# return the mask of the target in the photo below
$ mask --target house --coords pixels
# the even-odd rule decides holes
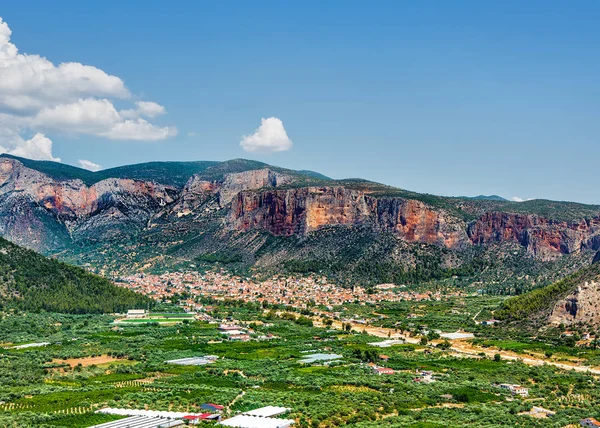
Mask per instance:
[[[234,331],[243,330],[241,327],[234,325],[225,324],[221,324],[218,328],[219,331],[222,332]]]
[[[528,397],[528,389],[519,385],[511,384],[501,384],[498,386],[502,389],[505,389],[510,391],[512,395],[518,395],[522,397]]]
[[[491,326],[496,324],[500,322],[499,321],[494,319],[490,319],[492,320],[486,320],[481,322],[481,325],[484,325]]]
[[[147,318],[149,313],[145,310],[141,309],[131,309],[133,310],[128,310],[127,315],[126,314],[127,319],[136,319]]]
[[[232,341],[241,341],[245,342],[250,341],[250,336],[247,334],[234,334],[229,336],[229,340]]]
[[[200,406],[201,409],[204,410],[215,412],[221,412],[224,408],[224,406],[212,403],[205,403]]]
[[[537,418],[542,418],[551,417],[557,414],[553,411],[537,406],[533,406],[529,413],[530,416]]]
[[[205,414],[197,415],[187,415],[182,418],[184,421],[188,421],[190,425],[194,425],[198,424],[202,421],[219,421],[221,420],[221,416],[220,414],[210,413],[203,413]]]
[[[372,369],[376,374],[381,375],[390,375],[395,373],[393,369],[384,367],[382,367],[375,365],[371,365]]]
[[[591,428],[600,427],[600,422],[598,421],[594,418],[587,418],[580,420],[580,425],[583,427],[589,427]]]
[[[382,361],[386,361],[387,362],[390,358],[389,356],[385,355],[380,355],[379,357]]]
[[[412,380],[416,382],[426,383],[427,384],[435,382],[435,380],[433,376],[433,372],[429,371],[420,370],[416,370],[418,376]]]
[[[513,389],[512,387],[511,392],[514,395],[518,395],[522,397],[528,397],[528,389],[519,385],[513,385]]]

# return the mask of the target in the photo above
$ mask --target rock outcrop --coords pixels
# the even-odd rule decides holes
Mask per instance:
[[[549,323],[555,325],[563,324],[570,325],[577,323],[587,324],[596,326],[600,325],[600,307],[597,302],[600,302],[600,282],[596,281],[587,281],[579,285],[574,291],[565,297],[557,301],[549,318]]]
[[[433,205],[407,197],[375,196],[365,187],[346,185],[331,180],[331,185],[310,185],[308,177],[275,168],[256,169],[220,175],[193,175],[181,189],[152,182],[123,178],[107,178],[89,186],[79,179],[59,180],[30,167],[13,158],[0,157],[0,235],[25,246],[46,252],[59,251],[75,242],[86,240],[99,241],[134,235],[152,228],[177,223],[169,233],[174,241],[184,232],[188,237],[200,233],[210,219],[218,218],[218,227],[230,232],[265,231],[277,236],[304,235],[330,227],[368,227],[375,231],[390,233],[408,243],[432,244],[451,250],[459,250],[475,245],[487,246],[506,243],[522,245],[534,257],[544,260],[589,249],[600,250],[600,216],[571,222],[552,220],[541,216],[492,211],[464,211],[460,201],[454,205]],[[464,218],[479,217],[469,222]]]
[[[226,175],[224,181],[220,187],[219,192],[219,198],[221,206],[227,206],[239,192],[250,189],[273,188],[289,183],[293,180],[287,175],[274,172],[266,168],[265,169],[253,170],[230,174]]]
[[[276,235],[304,234],[327,227],[336,226],[354,226],[367,225],[393,233],[406,241],[441,245],[450,248],[455,248],[468,243],[465,223],[450,216],[442,210],[435,210],[419,201],[396,198],[374,198],[360,191],[347,189],[343,187],[306,187],[302,188],[258,192],[250,191],[240,192],[233,200],[230,215],[230,222],[234,228],[245,231],[256,229],[266,230]]]
[[[485,213],[485,214],[469,227],[468,234],[473,243],[483,245],[493,243],[514,242],[526,247],[529,253],[540,259],[548,260],[560,254],[570,254],[588,248],[596,250],[600,247],[600,216],[589,220],[585,219],[571,223],[552,220],[537,216],[497,212]]]
[[[103,180],[91,186],[87,186],[80,180],[56,180],[40,172],[26,167],[16,159],[0,158],[0,234],[19,244],[42,251],[60,248],[68,244],[66,240],[74,238],[97,239],[113,238],[124,232],[133,232],[144,226],[152,214],[161,207],[173,202],[177,195],[177,190],[156,183],[114,178]]]

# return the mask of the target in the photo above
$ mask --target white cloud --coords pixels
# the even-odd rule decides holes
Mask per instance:
[[[95,172],[100,170],[101,166],[100,165],[88,160],[84,160],[80,159],[78,162],[80,166],[81,167],[88,170]]]
[[[115,140],[160,140],[176,134],[176,129],[168,127],[157,127],[141,118],[130,119],[123,115],[123,111],[119,112],[109,100],[103,99],[88,98],[79,100],[73,103],[59,105],[41,110],[32,120],[34,125],[43,129],[60,131],[65,130],[70,133],[94,135]]]
[[[16,142],[13,142],[14,147],[10,150],[0,145],[0,153],[6,153],[21,157],[37,160],[48,160],[58,162],[62,159],[53,157],[52,152],[52,141],[43,134],[37,132],[31,139],[27,140],[18,137]]]
[[[175,135],[178,131],[172,127],[159,127],[142,118],[152,119],[167,112],[160,104],[150,101],[135,101],[133,108],[117,111],[112,100],[127,100],[131,98],[131,94],[121,79],[96,67],[73,62],[67,62],[56,65],[40,55],[21,53],[11,41],[12,31],[0,16],[0,146],[4,147],[4,151],[23,150],[25,140],[19,136],[23,133],[56,132],[64,134],[92,135],[121,140],[159,140]],[[54,159],[49,151],[45,156]]]
[[[178,134],[176,128],[170,127],[164,127],[160,128],[155,126],[143,119],[137,119],[135,120],[127,120],[118,122],[112,127],[99,135],[115,140],[131,140],[148,141],[161,140]]]
[[[106,96],[120,98],[128,98],[130,94],[124,83],[120,78],[110,75],[95,67],[74,62],[62,63],[57,66],[47,59],[36,54],[20,54],[18,49],[10,40],[12,32],[7,23],[0,18],[0,105],[7,109],[22,112],[29,112],[50,104],[67,102],[83,96]]]
[[[188,133],[187,131],[187,136],[189,137],[193,137],[197,135],[198,134],[194,131],[189,131]]]
[[[293,144],[286,132],[282,121],[274,116],[269,118],[262,118],[260,127],[251,135],[243,136],[240,144],[245,151],[250,152],[259,152],[268,153],[284,151],[290,150]]]
[[[525,202],[533,199],[531,198],[526,198],[526,199],[516,196],[510,197],[511,201],[518,202]]]
[[[139,115],[147,117],[152,118],[156,117],[160,115],[166,114],[166,109],[161,105],[157,103],[153,102],[144,101],[140,101],[135,103],[137,108],[137,111]]]

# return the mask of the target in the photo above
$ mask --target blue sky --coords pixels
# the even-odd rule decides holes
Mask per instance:
[[[123,81],[128,94],[121,96],[115,86],[107,94],[79,92],[55,95],[51,106],[8,112],[24,122],[17,128],[6,119],[6,133],[20,134],[2,145],[7,151],[46,142],[32,137],[39,132],[52,141],[52,156],[72,165],[83,159],[106,167],[152,160],[221,160],[244,157],[291,168],[315,170],[336,178],[361,177],[417,191],[447,195],[499,194],[505,197],[558,199],[600,204],[600,192],[595,184],[600,153],[600,2],[518,1],[487,2],[475,1],[369,2],[347,1],[259,2],[228,1],[134,2],[28,1],[3,4],[0,15],[13,32],[9,40],[23,54],[37,54],[57,65],[67,61],[92,66]],[[110,99],[121,125],[130,120],[135,129],[69,128],[56,106],[87,98]],[[257,131],[262,118],[277,117],[294,146],[282,146],[279,125],[263,130],[281,151],[269,153],[244,150],[239,141]],[[152,101],[164,107],[167,114],[134,113],[137,101]],[[153,141],[137,141],[147,134]],[[47,107],[55,110],[40,114]]]

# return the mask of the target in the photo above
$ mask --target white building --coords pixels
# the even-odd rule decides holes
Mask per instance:
[[[255,409],[251,411],[243,413],[246,415],[264,417],[274,417],[279,416],[286,413],[290,411],[291,409],[283,407],[273,406],[267,406],[261,408]]]
[[[141,416],[133,416],[130,417],[89,427],[90,428],[133,428],[131,427],[140,428],[168,428],[183,427],[185,423],[181,420],[171,420],[157,417]]]
[[[281,419],[248,415],[242,414],[220,422],[219,425],[238,428],[290,428],[296,421],[289,419]]]
[[[499,387],[503,389],[509,390],[513,395],[518,395],[522,397],[528,397],[529,393],[528,394],[528,389],[519,385],[513,384],[500,384]]]
[[[146,310],[140,309],[131,309],[133,310],[128,310],[127,314],[127,318],[130,319],[143,318],[147,318],[148,314]]]

